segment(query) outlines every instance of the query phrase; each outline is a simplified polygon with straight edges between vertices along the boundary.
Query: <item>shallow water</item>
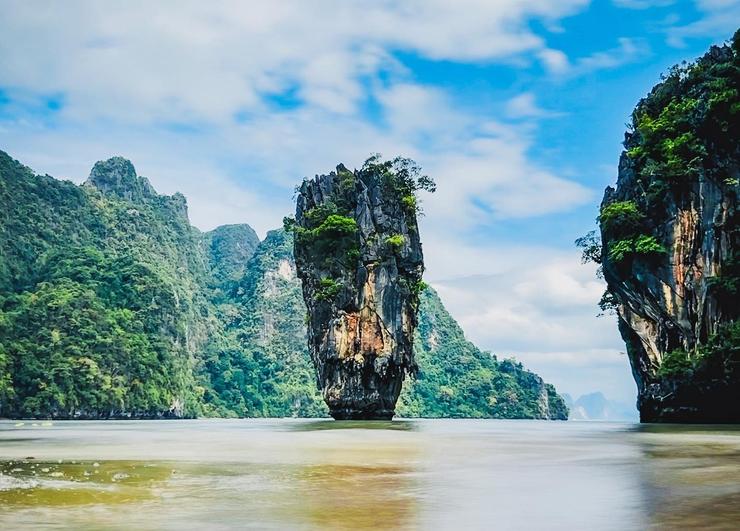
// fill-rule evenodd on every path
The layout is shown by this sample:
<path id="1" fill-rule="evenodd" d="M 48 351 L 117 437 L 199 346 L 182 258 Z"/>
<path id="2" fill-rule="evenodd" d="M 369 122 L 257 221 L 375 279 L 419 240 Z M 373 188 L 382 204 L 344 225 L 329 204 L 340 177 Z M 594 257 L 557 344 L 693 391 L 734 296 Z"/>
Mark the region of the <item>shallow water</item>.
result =
<path id="1" fill-rule="evenodd" d="M 308 529 L 416 528 L 429 529 L 737 529 L 740 522 L 740 427 L 639 426 L 635 424 L 480 420 L 426 420 L 365 423 L 283 419 L 275 420 L 125 421 L 31 423 L 0 421 L 0 529 L 102 529 L 225 529 L 229 528 Z"/>

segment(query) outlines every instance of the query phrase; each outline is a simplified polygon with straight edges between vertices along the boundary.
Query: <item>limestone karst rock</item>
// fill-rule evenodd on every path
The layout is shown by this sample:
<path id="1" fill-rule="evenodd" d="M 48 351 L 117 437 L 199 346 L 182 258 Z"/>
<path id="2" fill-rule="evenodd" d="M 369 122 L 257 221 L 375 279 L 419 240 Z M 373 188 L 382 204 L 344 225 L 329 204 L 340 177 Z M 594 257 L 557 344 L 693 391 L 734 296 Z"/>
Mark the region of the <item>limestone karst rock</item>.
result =
<path id="1" fill-rule="evenodd" d="M 602 240 L 601 258 L 608 287 L 604 301 L 618 310 L 619 324 L 638 388 L 638 406 L 642 421 L 701 422 L 740 422 L 740 333 L 737 322 L 740 282 L 738 254 L 739 239 L 737 197 L 740 190 L 740 151 L 738 143 L 740 63 L 737 34 L 732 46 L 714 47 L 693 65 L 675 69 L 636 107 L 620 161 L 617 186 L 606 190 L 599 217 Z"/>
<path id="2" fill-rule="evenodd" d="M 399 160 L 383 163 L 373 157 L 358 171 L 350 171 L 340 164 L 334 172 L 304 181 L 298 192 L 294 230 L 297 273 L 301 279 L 308 312 L 308 341 L 320 388 L 332 416 L 337 419 L 391 419 L 405 376 L 417 370 L 413 355 L 413 340 L 424 266 L 416 216 L 417 212 L 415 190 L 428 182 L 409 161 Z"/>

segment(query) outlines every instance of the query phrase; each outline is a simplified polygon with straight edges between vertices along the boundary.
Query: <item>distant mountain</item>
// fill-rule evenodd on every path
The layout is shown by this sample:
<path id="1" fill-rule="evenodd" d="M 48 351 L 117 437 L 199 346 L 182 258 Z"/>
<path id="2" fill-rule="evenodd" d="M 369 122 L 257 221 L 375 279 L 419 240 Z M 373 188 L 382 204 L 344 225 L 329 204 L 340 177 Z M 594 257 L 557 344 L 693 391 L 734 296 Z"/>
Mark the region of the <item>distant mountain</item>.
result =
<path id="1" fill-rule="evenodd" d="M 0 150 L 0 416 L 60 418 L 140 418 L 218 416 L 242 417 L 325 416 L 328 412 L 316 388 L 314 371 L 307 350 L 305 308 L 294 266 L 292 237 L 281 230 L 271 231 L 262 243 L 249 225 L 228 225 L 204 234 L 190 225 L 184 195 L 160 196 L 128 160 L 118 157 L 96 163 L 84 185 L 38 175 Z M 430 287 L 421 296 L 415 355 L 420 368 L 418 377 L 405 383 L 397 411 L 400 416 L 567 419 L 567 407 L 554 388 L 513 360 L 501 360 L 471 344 Z"/>
<path id="2" fill-rule="evenodd" d="M 626 421 L 638 421 L 638 413 L 634 406 L 630 406 L 622 403 L 609 400 L 600 392 L 595 392 L 589 394 L 583 395 L 574 402 L 571 396 L 567 394 L 562 395 L 569 409 L 569 420 L 603 420 Z"/>

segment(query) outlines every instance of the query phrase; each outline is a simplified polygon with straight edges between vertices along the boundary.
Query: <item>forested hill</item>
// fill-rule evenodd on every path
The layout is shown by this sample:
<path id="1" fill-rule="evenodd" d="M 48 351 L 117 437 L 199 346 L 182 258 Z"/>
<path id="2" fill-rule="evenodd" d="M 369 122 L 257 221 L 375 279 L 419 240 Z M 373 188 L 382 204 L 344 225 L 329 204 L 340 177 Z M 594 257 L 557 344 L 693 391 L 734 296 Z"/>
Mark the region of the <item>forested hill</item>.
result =
<path id="1" fill-rule="evenodd" d="M 199 412 L 201 399 L 197 391 L 195 373 L 197 357 L 208 336 L 209 303 L 203 287 L 209 279 L 200 234 L 189 224 L 184 196 L 158 196 L 145 179 L 137 176 L 131 163 L 119 157 L 97 163 L 83 186 L 36 174 L 0 152 L 0 396 L 3 416 L 95 417 L 122 416 L 190 416 Z"/>
<path id="2" fill-rule="evenodd" d="M 189 224 L 185 197 L 159 195 L 128 161 L 118 157 L 97 163 L 82 186 L 36 174 L 0 150 L 0 416 L 78 418 L 229 416 L 314 416 L 327 414 L 317 391 L 305 339 L 305 309 L 295 272 L 290 235 L 273 230 L 262 243 L 248 225 L 231 225 L 203 234 Z M 567 408 L 554 389 L 513 361 L 499 361 L 468 342 L 433 290 L 427 289 L 422 295 L 416 355 L 421 370 L 416 381 L 407 381 L 397 409 L 400 415 L 519 418 L 567 418 Z"/>

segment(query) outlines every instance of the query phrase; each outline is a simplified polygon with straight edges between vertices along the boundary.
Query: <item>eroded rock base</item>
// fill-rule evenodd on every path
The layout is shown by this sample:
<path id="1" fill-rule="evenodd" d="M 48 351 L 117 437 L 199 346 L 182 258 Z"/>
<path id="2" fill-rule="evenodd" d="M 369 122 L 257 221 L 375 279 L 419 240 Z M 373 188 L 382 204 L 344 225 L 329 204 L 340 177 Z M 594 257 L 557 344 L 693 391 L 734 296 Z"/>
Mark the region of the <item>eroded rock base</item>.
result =
<path id="1" fill-rule="evenodd" d="M 740 424 L 740 389 L 725 382 L 710 381 L 700 382 L 681 382 L 672 381 L 659 384 L 653 384 L 648 387 L 639 399 L 638 407 L 640 411 L 640 422 L 657 423 L 711 423 Z"/>

